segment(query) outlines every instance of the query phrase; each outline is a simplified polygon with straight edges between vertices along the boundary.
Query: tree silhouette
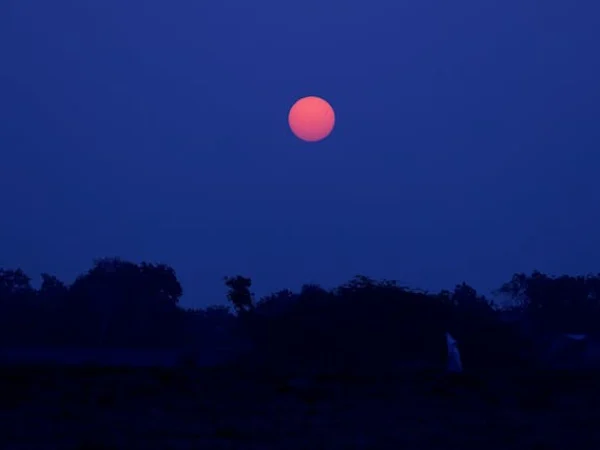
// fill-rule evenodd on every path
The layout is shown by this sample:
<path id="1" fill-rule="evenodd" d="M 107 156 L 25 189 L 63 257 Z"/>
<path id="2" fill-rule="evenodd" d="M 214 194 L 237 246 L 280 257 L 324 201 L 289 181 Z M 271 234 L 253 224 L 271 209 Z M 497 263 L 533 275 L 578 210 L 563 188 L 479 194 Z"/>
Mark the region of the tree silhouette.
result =
<path id="1" fill-rule="evenodd" d="M 11 270 L 0 269 L 0 301 L 5 300 L 11 300 L 31 294 L 33 290 L 30 283 L 31 281 L 30 277 L 25 274 L 21 269 Z"/>
<path id="2" fill-rule="evenodd" d="M 58 299 L 66 296 L 68 292 L 67 286 L 60 280 L 56 276 L 50 275 L 46 273 L 41 273 L 42 283 L 40 288 L 38 294 L 42 297 L 47 301 Z"/>
<path id="3" fill-rule="evenodd" d="M 205 355 L 215 353 L 215 362 L 220 348 L 227 348 L 227 357 L 270 370 L 310 370 L 325 371 L 395 370 L 399 367 L 444 367 L 446 360 L 445 334 L 449 332 L 458 340 L 465 367 L 471 370 L 513 367 L 529 367 L 541 352 L 540 339 L 550 333 L 596 333 L 600 321 L 600 275 L 552 277 L 539 272 L 516 274 L 497 291 L 512 300 L 507 308 L 501 308 L 463 281 L 451 290 L 430 293 L 403 286 L 392 280 L 375 280 L 361 274 L 330 290 L 316 284 L 304 284 L 298 292 L 283 290 L 263 297 L 255 303 L 251 279 L 240 275 L 225 278 L 228 306 L 222 304 L 200 309 L 185 309 L 179 304 L 183 291 L 174 270 L 169 265 L 144 262 L 138 264 L 117 258 L 103 258 L 95 261 L 90 269 L 69 285 L 47 273 L 41 274 L 41 287 L 34 290 L 29 276 L 19 269 L 0 269 L 0 346 L 38 346 L 179 348 Z"/>
<path id="4" fill-rule="evenodd" d="M 76 317 L 85 317 L 84 321 L 76 320 L 75 325 L 86 329 L 76 332 L 86 335 L 86 341 L 101 345 L 114 345 L 118 342 L 134 346 L 139 346 L 151 342 L 157 343 L 168 340 L 165 315 L 176 316 L 176 306 L 182 293 L 182 289 L 176 277 L 173 269 L 167 266 L 143 263 L 139 265 L 116 258 L 104 258 L 96 261 L 93 267 L 85 274 L 77 278 L 70 288 L 71 308 L 77 312 Z"/>
<path id="5" fill-rule="evenodd" d="M 247 278 L 240 275 L 230 277 L 224 277 L 226 287 L 228 287 L 227 298 L 232 305 L 235 311 L 239 314 L 241 314 L 252 311 L 254 308 L 254 296 L 250 289 L 252 282 L 250 278 Z"/>
<path id="6" fill-rule="evenodd" d="M 591 332 L 596 329 L 600 315 L 600 279 L 599 275 L 577 276 L 566 276 L 552 277 L 535 270 L 531 275 L 521 273 L 513 275 L 512 279 L 500 287 L 499 292 L 507 294 L 512 298 L 514 303 L 540 330 L 578 333 Z"/>

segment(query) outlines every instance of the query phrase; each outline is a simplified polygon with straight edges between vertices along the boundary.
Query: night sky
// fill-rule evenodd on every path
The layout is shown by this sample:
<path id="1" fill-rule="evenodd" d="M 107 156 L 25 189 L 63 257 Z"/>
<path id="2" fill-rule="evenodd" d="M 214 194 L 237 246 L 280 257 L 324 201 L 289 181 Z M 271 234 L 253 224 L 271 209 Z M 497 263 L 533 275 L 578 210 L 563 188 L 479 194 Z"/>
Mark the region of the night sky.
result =
<path id="1" fill-rule="evenodd" d="M 108 256 L 168 263 L 175 268 L 186 292 L 182 301 L 188 307 L 224 302 L 223 275 L 251 275 L 257 295 L 310 282 L 332 287 L 358 273 L 432 290 L 451 287 L 464 280 L 487 294 L 516 272 L 537 269 L 553 274 L 598 272 L 600 243 L 600 51 L 600 2 L 589 0 L 408 0 L 314 0 L 292 1 L 270 0 L 4 0 L 0 2 L 0 178 L 3 208 L 0 217 L 0 267 L 21 267 L 33 277 L 46 270 L 69 282 L 90 267 L 94 258 Z M 294 137 L 287 124 L 287 111 L 298 98 L 308 95 L 323 96 L 336 109 L 336 130 L 320 143 L 305 143 Z"/>

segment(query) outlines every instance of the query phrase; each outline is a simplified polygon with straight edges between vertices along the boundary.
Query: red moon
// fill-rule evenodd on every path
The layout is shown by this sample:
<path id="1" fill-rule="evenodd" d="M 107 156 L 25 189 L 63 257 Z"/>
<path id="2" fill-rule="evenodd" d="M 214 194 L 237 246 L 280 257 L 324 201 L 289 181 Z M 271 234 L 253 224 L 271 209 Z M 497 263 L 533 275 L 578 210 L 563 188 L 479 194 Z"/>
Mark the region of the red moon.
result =
<path id="1" fill-rule="evenodd" d="M 312 96 L 308 96 L 296 101 L 289 111 L 288 119 L 289 125 L 293 133 L 300 139 L 309 142 L 316 142 L 325 139 L 333 130 L 335 123 L 335 114 L 333 109 L 329 103 L 320 97 Z"/>

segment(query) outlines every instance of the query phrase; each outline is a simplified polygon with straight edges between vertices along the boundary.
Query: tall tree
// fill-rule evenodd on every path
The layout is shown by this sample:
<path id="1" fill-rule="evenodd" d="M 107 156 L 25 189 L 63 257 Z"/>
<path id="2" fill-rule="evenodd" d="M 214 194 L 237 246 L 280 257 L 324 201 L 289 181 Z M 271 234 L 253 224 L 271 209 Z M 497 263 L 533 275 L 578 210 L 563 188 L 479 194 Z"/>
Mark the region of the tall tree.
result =
<path id="1" fill-rule="evenodd" d="M 253 310 L 255 306 L 254 303 L 254 295 L 250 290 L 252 283 L 251 279 L 238 275 L 237 276 L 227 277 L 223 278 L 228 289 L 227 294 L 227 299 L 232 305 L 234 309 L 238 314 L 242 313 L 242 314 Z"/>

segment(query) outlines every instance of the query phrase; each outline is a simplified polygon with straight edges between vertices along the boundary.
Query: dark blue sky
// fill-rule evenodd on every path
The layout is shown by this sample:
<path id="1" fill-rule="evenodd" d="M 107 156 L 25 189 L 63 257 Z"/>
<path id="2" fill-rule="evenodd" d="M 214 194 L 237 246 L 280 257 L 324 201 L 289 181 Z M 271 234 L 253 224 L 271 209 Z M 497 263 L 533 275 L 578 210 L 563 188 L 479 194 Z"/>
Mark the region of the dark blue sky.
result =
<path id="1" fill-rule="evenodd" d="M 386 0 L 308 0 L 292 2 L 277 0 L 148 1 L 130 0 L 3 0 L 0 5 L 0 183 L 3 205 L 0 221 L 0 266 L 20 266 L 32 276 L 47 270 L 68 281 L 89 268 L 95 257 L 117 255 L 127 259 L 167 262 L 176 269 L 186 292 L 184 305 L 204 306 L 224 300 L 223 276 L 240 273 L 253 277 L 257 294 L 313 281 L 329 288 L 357 273 L 396 279 L 416 287 L 436 290 L 465 280 L 486 293 L 518 271 L 537 269 L 554 273 L 600 272 L 600 186 L 597 179 L 600 167 L 600 3 L 596 1 Z M 336 110 L 337 127 L 329 138 L 315 145 L 295 139 L 287 127 L 287 111 L 294 101 L 305 94 L 325 97 Z"/>

